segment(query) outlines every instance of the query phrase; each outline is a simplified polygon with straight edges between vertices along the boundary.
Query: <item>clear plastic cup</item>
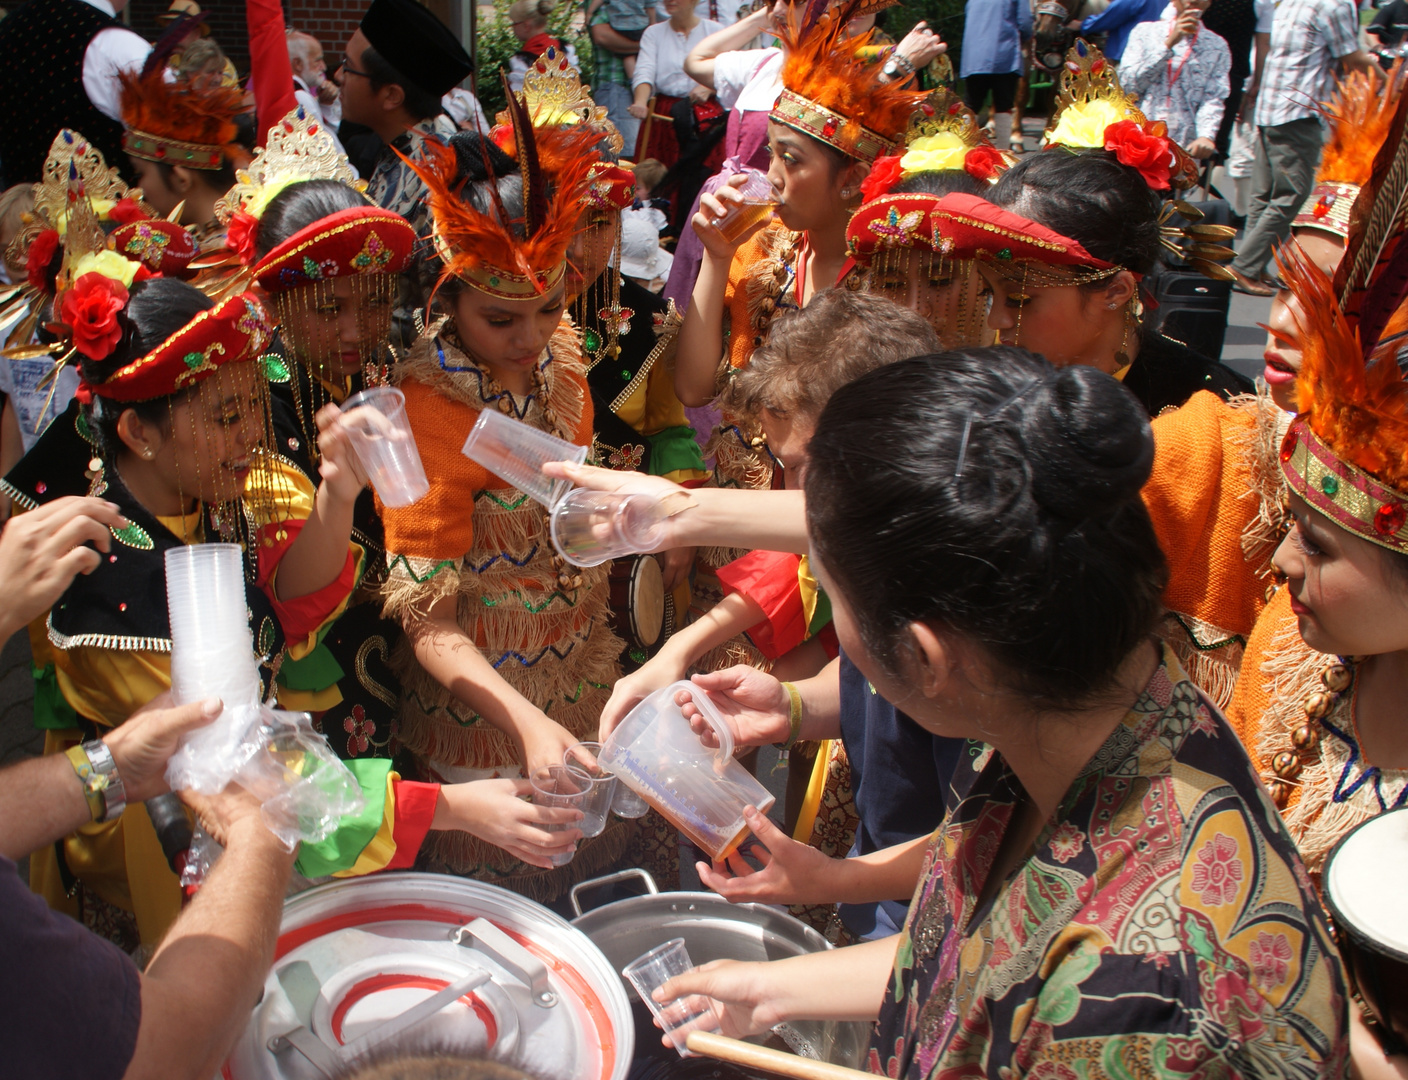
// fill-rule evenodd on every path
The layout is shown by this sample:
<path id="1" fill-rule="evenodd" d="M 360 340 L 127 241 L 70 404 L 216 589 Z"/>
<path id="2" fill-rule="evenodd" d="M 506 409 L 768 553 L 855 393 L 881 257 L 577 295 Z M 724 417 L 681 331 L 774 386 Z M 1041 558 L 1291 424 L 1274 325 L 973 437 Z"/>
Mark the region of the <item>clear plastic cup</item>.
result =
<path id="1" fill-rule="evenodd" d="M 751 226 L 770 218 L 779 201 L 777 194 L 765 173 L 756 169 L 747 169 L 743 172 L 748 178 L 737 190 L 742 197 L 742 202 L 731 205 L 728 200 L 719 200 L 729 207 L 727 214 L 715 220 L 715 224 L 730 243 L 736 242 Z"/>
<path id="2" fill-rule="evenodd" d="M 210 543 L 175 547 L 165 553 L 166 588 L 172 645 L 171 664 L 173 697 L 180 704 L 218 696 L 228 706 L 259 704 L 260 679 L 247 615 L 243 555 L 239 545 Z"/>
<path id="3" fill-rule="evenodd" d="M 670 979 L 687 972 L 694 967 L 682 938 L 674 938 L 651 950 L 622 969 L 622 975 L 629 980 L 673 1044 L 680 1056 L 693 1056 L 687 1047 L 687 1035 L 694 1031 L 717 1032 L 721 1029 L 706 995 L 692 995 L 681 998 L 662 1006 L 653 999 L 653 992 Z"/>
<path id="4" fill-rule="evenodd" d="M 583 810 L 591 788 L 590 778 L 565 765 L 551 765 L 538 770 L 531 779 L 533 790 L 532 802 L 537 805 Z M 551 864 L 555 867 L 569 865 L 575 854 L 575 846 L 571 851 L 550 857 Z M 581 828 L 582 821 L 568 824 L 546 825 L 541 826 L 545 831 L 552 832 L 565 831 L 572 828 Z"/>
<path id="5" fill-rule="evenodd" d="M 715 861 L 720 861 L 737 848 L 750 831 L 743 814 L 749 804 L 765 814 L 776 798 L 733 758 L 733 732 L 706 693 L 684 680 L 650 693 L 622 720 L 604 743 L 598 757 L 599 763 L 664 815 Z M 687 690 L 705 720 L 714 729 L 720 745 L 716 750 L 706 747 L 692 729 L 675 697 Z"/>
<path id="6" fill-rule="evenodd" d="M 638 819 L 649 812 L 650 806 L 643 798 L 623 783 L 618 783 L 612 805 L 611 810 L 617 816 L 624 819 Z"/>
<path id="7" fill-rule="evenodd" d="M 387 507 L 404 507 L 412 504 L 428 492 L 429 486 L 405 410 L 405 396 L 398 388 L 374 387 L 349 397 L 341 406 L 340 423 L 350 436 L 353 447 L 381 502 Z"/>
<path id="8" fill-rule="evenodd" d="M 597 759 L 601 749 L 601 743 L 589 741 L 577 743 L 567 749 L 564 755 L 564 764 L 590 781 L 591 786 L 587 800 L 583 806 L 584 818 L 579 824 L 584 836 L 590 838 L 603 833 L 619 785 L 616 777 L 601 768 Z"/>
<path id="9" fill-rule="evenodd" d="M 571 481 L 550 479 L 542 474 L 541 467 L 548 462 L 561 461 L 583 464 L 589 448 L 568 442 L 487 407 L 483 411 L 461 449 L 464 454 L 497 476 L 551 510 L 572 487 Z"/>
<path id="10" fill-rule="evenodd" d="M 666 514 L 659 501 L 647 495 L 609 493 L 576 488 L 561 498 L 553 508 L 550 520 L 550 533 L 555 548 L 568 562 L 580 567 L 591 567 L 621 556 L 652 551 L 662 538 Z"/>

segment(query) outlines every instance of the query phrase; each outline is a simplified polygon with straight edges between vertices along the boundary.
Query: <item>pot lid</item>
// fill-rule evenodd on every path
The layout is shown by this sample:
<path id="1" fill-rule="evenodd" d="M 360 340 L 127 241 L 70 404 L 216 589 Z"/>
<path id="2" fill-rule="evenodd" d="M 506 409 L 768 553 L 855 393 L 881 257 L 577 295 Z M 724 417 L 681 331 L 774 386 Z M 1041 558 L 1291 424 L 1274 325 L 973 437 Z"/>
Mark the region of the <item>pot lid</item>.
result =
<path id="1" fill-rule="evenodd" d="M 547 909 L 503 889 L 468 880 L 432 874 L 393 874 L 335 882 L 302 893 L 286 903 L 275 959 L 261 999 L 223 1072 L 227 1080 L 316 1080 L 336 1076 L 362 1055 L 398 1046 L 490 1058 L 511 1064 L 546 1080 L 624 1080 L 635 1043 L 630 1008 L 616 972 L 589 939 Z"/>

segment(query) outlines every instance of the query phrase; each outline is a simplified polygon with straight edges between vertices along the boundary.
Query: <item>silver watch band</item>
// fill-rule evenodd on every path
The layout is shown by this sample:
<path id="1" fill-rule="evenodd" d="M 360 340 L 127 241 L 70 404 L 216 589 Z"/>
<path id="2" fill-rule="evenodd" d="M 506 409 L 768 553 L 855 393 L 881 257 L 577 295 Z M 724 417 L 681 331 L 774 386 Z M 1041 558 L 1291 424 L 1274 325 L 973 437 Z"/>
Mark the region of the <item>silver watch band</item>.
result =
<path id="1" fill-rule="evenodd" d="M 101 779 L 101 789 L 104 801 L 104 822 L 111 821 L 121 815 L 126 805 L 125 787 L 111 752 L 101 739 L 83 743 L 82 747 L 89 760 L 95 775 Z"/>

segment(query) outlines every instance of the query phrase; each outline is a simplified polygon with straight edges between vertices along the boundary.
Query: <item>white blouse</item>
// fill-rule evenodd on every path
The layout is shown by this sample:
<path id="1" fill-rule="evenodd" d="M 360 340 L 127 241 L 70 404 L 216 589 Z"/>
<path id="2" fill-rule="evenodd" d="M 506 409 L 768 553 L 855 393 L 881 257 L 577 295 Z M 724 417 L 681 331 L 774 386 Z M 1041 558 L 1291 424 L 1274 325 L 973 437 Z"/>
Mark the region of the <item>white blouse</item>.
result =
<path id="1" fill-rule="evenodd" d="M 688 34 L 679 33 L 667 22 L 655 23 L 643 30 L 632 83 L 633 87 L 649 82 L 656 93 L 678 98 L 686 96 L 696 84 L 682 69 L 687 54 L 706 37 L 722 28 L 720 24 L 707 20 L 700 20 Z"/>

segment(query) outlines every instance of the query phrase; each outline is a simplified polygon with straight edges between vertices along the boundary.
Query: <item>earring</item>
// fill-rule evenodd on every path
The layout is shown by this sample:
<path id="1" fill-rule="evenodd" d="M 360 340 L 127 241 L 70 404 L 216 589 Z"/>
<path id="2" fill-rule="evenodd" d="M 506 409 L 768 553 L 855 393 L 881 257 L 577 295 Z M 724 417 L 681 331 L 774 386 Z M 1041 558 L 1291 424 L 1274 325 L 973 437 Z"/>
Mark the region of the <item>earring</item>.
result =
<path id="1" fill-rule="evenodd" d="M 142 453 L 142 457 L 146 460 L 151 460 L 153 456 L 153 451 L 148 447 L 143 449 Z"/>
<path id="2" fill-rule="evenodd" d="M 1118 306 L 1118 305 L 1114 303 L 1107 303 L 1107 309 L 1111 310 L 1115 310 Z"/>

